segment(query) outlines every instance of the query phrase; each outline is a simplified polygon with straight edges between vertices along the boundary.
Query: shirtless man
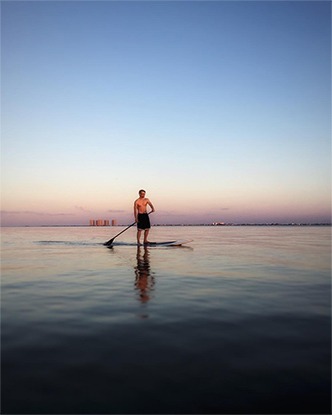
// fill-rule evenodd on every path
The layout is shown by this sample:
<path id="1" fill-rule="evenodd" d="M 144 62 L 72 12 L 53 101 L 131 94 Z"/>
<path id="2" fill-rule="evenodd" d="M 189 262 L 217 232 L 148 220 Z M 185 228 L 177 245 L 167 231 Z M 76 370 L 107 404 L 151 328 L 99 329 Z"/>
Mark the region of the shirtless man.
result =
<path id="1" fill-rule="evenodd" d="M 153 211 L 150 212 L 154 212 L 155 210 L 153 205 L 149 199 L 145 197 L 146 191 L 142 189 L 139 192 L 139 198 L 135 200 L 134 205 L 134 213 L 135 221 L 137 224 L 137 242 L 140 246 L 140 241 L 142 230 L 144 230 L 144 244 L 149 244 L 148 237 L 149 231 L 151 227 L 149 217 L 147 211 L 147 206 L 149 205 Z"/>

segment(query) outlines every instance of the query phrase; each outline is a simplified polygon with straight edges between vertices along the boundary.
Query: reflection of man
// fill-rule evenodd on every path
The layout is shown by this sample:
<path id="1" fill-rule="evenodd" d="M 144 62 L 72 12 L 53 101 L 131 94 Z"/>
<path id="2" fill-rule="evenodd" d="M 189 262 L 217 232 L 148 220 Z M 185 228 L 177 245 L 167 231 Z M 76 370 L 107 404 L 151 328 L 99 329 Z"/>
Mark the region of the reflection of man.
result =
<path id="1" fill-rule="evenodd" d="M 154 282 L 154 278 L 150 274 L 149 252 L 147 247 L 144 247 L 144 251 L 142 254 L 141 250 L 142 248 L 138 246 L 137 249 L 137 267 L 135 267 L 135 273 L 136 277 L 135 284 L 136 287 L 139 291 L 140 301 L 145 304 L 150 298 L 150 291 L 153 290 Z"/>

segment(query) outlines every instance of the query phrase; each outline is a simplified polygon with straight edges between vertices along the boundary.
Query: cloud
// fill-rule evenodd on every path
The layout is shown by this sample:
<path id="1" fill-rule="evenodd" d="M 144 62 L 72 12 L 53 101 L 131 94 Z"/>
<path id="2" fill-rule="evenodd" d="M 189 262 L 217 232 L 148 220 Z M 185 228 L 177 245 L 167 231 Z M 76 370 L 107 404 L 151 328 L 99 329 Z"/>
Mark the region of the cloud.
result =
<path id="1" fill-rule="evenodd" d="M 115 210 L 109 209 L 111 210 L 107 210 L 107 212 L 114 213 L 123 213 L 127 211 L 123 210 Z"/>
<path id="2" fill-rule="evenodd" d="M 92 211 L 83 207 L 84 206 L 79 206 L 76 205 L 74 206 L 76 210 L 77 209 L 83 212 L 91 213 Z"/>
<path id="3" fill-rule="evenodd" d="M 46 216 L 75 216 L 74 214 L 70 213 L 45 213 Z"/>
<path id="4" fill-rule="evenodd" d="M 179 212 L 167 210 L 159 210 L 156 212 L 160 215 L 176 216 L 177 217 L 184 216 L 188 216 L 186 215 L 188 214 Z"/>
<path id="5" fill-rule="evenodd" d="M 63 212 L 55 213 L 46 212 L 28 211 L 29 210 L 21 211 L 15 211 L 1 210 L 1 215 L 24 215 L 28 214 L 28 215 L 47 216 L 74 216 L 74 214 L 68 213 L 61 213 Z"/>

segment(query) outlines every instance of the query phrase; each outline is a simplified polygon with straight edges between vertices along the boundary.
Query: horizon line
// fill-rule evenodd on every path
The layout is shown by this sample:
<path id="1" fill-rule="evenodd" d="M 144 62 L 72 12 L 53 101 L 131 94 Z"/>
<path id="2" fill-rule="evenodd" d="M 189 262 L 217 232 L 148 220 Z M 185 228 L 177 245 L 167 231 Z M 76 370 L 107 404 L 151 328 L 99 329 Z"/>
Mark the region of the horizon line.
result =
<path id="1" fill-rule="evenodd" d="M 154 224 L 150 227 L 173 226 L 179 226 L 183 227 L 190 226 L 209 226 L 213 227 L 238 226 L 332 226 L 332 222 L 273 222 L 268 222 L 264 223 L 260 222 L 254 223 L 243 222 L 243 223 L 220 223 L 183 224 L 179 223 L 169 224 Z M 78 224 L 52 224 L 30 225 L 1 225 L 0 223 L 0 228 L 6 228 L 17 227 L 21 228 L 32 227 L 78 227 L 101 228 L 112 228 L 119 227 L 128 226 L 128 224 L 107 225 L 100 225 Z"/>

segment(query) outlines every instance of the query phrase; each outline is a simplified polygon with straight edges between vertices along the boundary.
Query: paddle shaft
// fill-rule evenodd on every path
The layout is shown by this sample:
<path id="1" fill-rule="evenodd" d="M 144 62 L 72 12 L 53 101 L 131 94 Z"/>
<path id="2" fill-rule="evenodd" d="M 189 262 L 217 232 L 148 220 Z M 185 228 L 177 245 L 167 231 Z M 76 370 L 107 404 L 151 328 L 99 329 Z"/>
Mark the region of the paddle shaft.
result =
<path id="1" fill-rule="evenodd" d="M 112 238 L 108 241 L 103 244 L 106 245 L 111 245 L 113 242 L 115 238 L 116 238 L 127 230 L 131 227 L 135 225 L 136 223 L 137 222 L 133 222 L 132 224 L 127 227 L 118 234 Z M 151 213 L 153 212 L 149 212 L 148 215 Z"/>

